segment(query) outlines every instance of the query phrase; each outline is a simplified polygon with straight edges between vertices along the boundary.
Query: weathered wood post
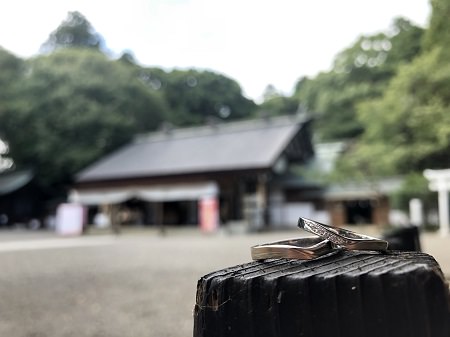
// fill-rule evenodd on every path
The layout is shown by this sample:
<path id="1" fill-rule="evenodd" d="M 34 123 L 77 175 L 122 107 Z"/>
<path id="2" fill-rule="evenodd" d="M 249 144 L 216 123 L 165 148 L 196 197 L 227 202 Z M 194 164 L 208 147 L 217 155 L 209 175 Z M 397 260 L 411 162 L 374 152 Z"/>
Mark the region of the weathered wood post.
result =
<path id="1" fill-rule="evenodd" d="M 194 314 L 194 337 L 266 337 L 353 337 L 450 337 L 450 302 L 449 289 L 438 264 L 432 256 L 418 252 L 398 252 L 376 253 L 343 250 L 337 253 L 310 260 L 273 259 L 248 263 L 217 271 L 204 276 L 198 281 L 197 298 Z"/>

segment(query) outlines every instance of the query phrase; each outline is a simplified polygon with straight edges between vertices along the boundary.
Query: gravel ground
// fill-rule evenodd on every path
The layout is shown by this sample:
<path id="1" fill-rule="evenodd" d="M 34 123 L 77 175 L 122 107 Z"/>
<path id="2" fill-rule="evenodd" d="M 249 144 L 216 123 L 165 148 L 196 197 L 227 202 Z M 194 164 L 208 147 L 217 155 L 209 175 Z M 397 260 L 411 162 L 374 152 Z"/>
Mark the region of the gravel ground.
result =
<path id="1" fill-rule="evenodd" d="M 197 280 L 202 276 L 212 271 L 250 261 L 249 247 L 254 244 L 298 236 L 298 231 L 245 235 L 202 235 L 196 230 L 174 230 L 163 236 L 154 231 L 124 234 L 120 236 L 100 235 L 90 235 L 79 238 L 60 238 L 48 233 L 0 232 L 0 269 L 2 273 L 0 280 L 0 336 L 23 337 L 101 337 L 192 336 L 193 319 L 192 312 L 194 306 Z M 432 234 L 422 236 L 423 250 L 436 257 L 446 275 L 450 275 L 450 238 L 442 238 Z"/>
<path id="2" fill-rule="evenodd" d="M 74 239 L 47 237 L 41 233 L 32 234 L 28 233 L 0 233 L 0 269 L 2 273 L 0 280 L 0 336 L 25 337 L 73 337 L 158 336 L 192 336 L 193 317 L 192 312 L 194 306 L 197 280 L 206 273 L 250 260 L 249 247 L 253 244 L 279 238 L 284 238 L 283 234 L 240 236 L 228 236 L 222 235 L 206 236 L 194 231 L 171 231 L 163 237 L 153 232 L 117 236 L 90 236 Z"/>

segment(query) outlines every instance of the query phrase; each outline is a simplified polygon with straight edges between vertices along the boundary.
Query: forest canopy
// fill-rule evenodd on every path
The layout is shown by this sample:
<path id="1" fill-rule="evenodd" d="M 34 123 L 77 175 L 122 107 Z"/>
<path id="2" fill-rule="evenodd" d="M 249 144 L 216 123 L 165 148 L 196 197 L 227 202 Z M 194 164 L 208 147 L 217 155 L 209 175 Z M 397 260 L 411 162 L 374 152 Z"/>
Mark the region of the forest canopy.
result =
<path id="1" fill-rule="evenodd" d="M 337 54 L 331 70 L 310 78 L 300 78 L 291 97 L 279 94 L 273 86 L 268 86 L 262 103 L 258 105 L 244 96 L 238 82 L 217 72 L 197 69 L 167 71 L 159 68 L 142 66 L 136 62 L 131 51 L 126 51 L 118 58 L 111 58 L 104 38 L 80 12 L 71 12 L 43 43 L 40 54 L 30 59 L 21 59 L 0 47 L 0 137 L 10 151 L 0 154 L 12 158 L 17 167 L 33 167 L 43 188 L 63 188 L 70 185 L 76 172 L 90 163 L 131 140 L 136 134 L 152 131 L 168 123 L 178 126 L 203 124 L 212 118 L 224 121 L 255 117 L 259 114 L 270 115 L 309 113 L 315 120 L 314 138 L 316 142 L 344 141 L 349 146 L 338 162 L 337 175 L 371 177 L 417 173 L 426 168 L 450 168 L 450 66 L 448 62 L 450 51 L 450 0 L 433 0 L 429 27 L 424 29 L 403 18 L 397 18 L 388 29 L 376 34 L 363 36 Z"/>
<path id="2" fill-rule="evenodd" d="M 241 88 L 237 82 L 218 73 L 193 69 L 184 71 L 179 70 L 169 71 L 137 65 L 130 53 L 126 52 L 118 59 L 110 58 L 103 38 L 80 12 L 70 12 L 68 16 L 43 44 L 40 55 L 26 60 L 19 59 L 4 49 L 0 49 L 0 83 L 3 89 L 0 93 L 0 138 L 8 144 L 9 155 L 17 167 L 31 167 L 36 171 L 39 182 L 45 189 L 70 185 L 75 173 L 90 163 L 131 140 L 137 134 L 152 131 L 168 123 L 179 126 L 201 124 L 211 117 L 224 120 L 229 120 L 250 117 L 256 108 L 256 104 L 243 96 Z"/>

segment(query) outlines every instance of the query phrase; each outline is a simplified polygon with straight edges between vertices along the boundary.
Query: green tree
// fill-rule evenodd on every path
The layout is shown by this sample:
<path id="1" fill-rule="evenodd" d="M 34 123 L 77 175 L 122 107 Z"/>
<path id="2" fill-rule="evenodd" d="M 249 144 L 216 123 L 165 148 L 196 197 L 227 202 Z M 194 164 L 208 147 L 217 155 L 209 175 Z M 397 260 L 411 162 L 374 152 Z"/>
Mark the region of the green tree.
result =
<path id="1" fill-rule="evenodd" d="M 292 97 L 280 95 L 279 96 L 275 96 L 268 99 L 264 100 L 264 102 L 260 104 L 256 112 L 259 116 L 263 115 L 270 116 L 274 116 L 294 114 L 301 111 L 306 113 L 306 109 L 303 106 L 299 105 L 298 100 Z"/>
<path id="2" fill-rule="evenodd" d="M 396 18 L 391 28 L 390 38 L 391 48 L 388 53 L 386 58 L 385 65 L 392 68 L 394 71 L 402 64 L 409 63 L 422 52 L 422 43 L 423 37 L 426 31 L 424 29 L 414 25 L 409 20 L 402 18 Z"/>
<path id="3" fill-rule="evenodd" d="M 6 50 L 0 47 L 0 86 L 3 90 L 0 90 L 0 104 L 3 105 L 4 99 L 8 98 L 8 96 L 12 94 L 14 90 L 14 87 L 18 80 L 21 76 L 24 70 L 24 64 L 23 60 L 15 56 Z"/>
<path id="4" fill-rule="evenodd" d="M 433 10 L 429 27 L 423 40 L 424 51 L 410 63 L 401 66 L 385 91 L 382 97 L 360 104 L 358 108 L 359 119 L 364 126 L 364 133 L 355 145 L 342 159 L 339 165 L 341 172 L 365 175 L 417 174 L 428 168 L 450 168 L 450 65 L 447 60 L 450 53 L 450 23 L 448 19 L 450 4 L 449 0 L 432 0 Z"/>
<path id="5" fill-rule="evenodd" d="M 167 108 L 161 96 L 151 91 L 136 78 L 134 73 L 118 61 L 112 61 L 96 50 L 71 48 L 57 51 L 47 56 L 41 56 L 27 61 L 27 71 L 20 81 L 20 88 L 17 93 L 17 99 L 8 114 L 1 116 L 0 129 L 10 145 L 11 154 L 18 166 L 34 167 L 43 186 L 69 183 L 74 174 L 89 163 L 129 141 L 136 133 L 145 132 L 157 128 L 167 113 Z"/>
<path id="6" fill-rule="evenodd" d="M 331 140 L 347 138 L 353 138 L 361 133 L 362 127 L 355 117 L 354 105 L 357 101 L 367 97 L 374 87 L 367 83 L 362 82 L 358 84 L 353 84 L 348 82 L 348 76 L 344 73 L 331 72 L 329 73 L 322 73 L 313 79 L 303 78 L 297 85 L 297 97 L 299 101 L 306 109 L 312 113 L 316 120 L 315 124 L 316 136 L 322 140 Z"/>
<path id="7" fill-rule="evenodd" d="M 0 94 L 0 171 L 9 168 L 13 165 L 13 161 L 8 157 L 9 147 L 5 139 L 5 135 L 2 129 L 1 125 L 6 119 L 9 116 L 13 113 L 13 106 L 15 101 L 21 99 L 17 94 L 17 91 L 19 87 L 19 79 L 23 76 L 25 68 L 24 61 L 0 47 Z"/>
<path id="8" fill-rule="evenodd" d="M 225 76 L 210 71 L 188 70 L 175 70 L 167 72 L 157 68 L 139 68 L 139 78 L 151 89 L 162 92 L 170 108 L 170 112 L 167 121 L 177 126 L 194 125 L 203 124 L 210 118 L 218 118 L 224 120 L 232 120 L 251 116 L 251 115 L 256 108 L 256 104 L 242 95 L 242 90 L 237 82 Z"/>
<path id="9" fill-rule="evenodd" d="M 60 187 L 70 183 L 75 173 L 88 164 L 127 142 L 135 135 L 156 129 L 164 122 L 180 125 L 203 124 L 210 116 L 225 119 L 235 119 L 250 116 L 256 106 L 254 102 L 243 97 L 240 86 L 234 81 L 224 76 L 208 71 L 191 70 L 166 72 L 157 68 L 146 68 L 138 66 L 131 52 L 126 52 L 116 61 L 110 60 L 102 51 L 103 40 L 83 15 L 77 12 L 71 12 L 66 19 L 50 36 L 41 49 L 48 53 L 26 61 L 18 59 L 0 48 L 0 83 L 2 87 L 0 94 L 0 138 L 7 142 L 17 167 L 34 167 L 42 187 Z M 17 132 L 22 129 L 27 132 Z"/>
<path id="10" fill-rule="evenodd" d="M 52 52 L 59 48 L 76 47 L 91 48 L 101 50 L 105 50 L 105 46 L 104 39 L 95 30 L 88 20 L 79 12 L 75 11 L 76 12 L 69 12 L 67 17 L 54 32 L 52 32 L 46 42 L 41 47 L 41 51 L 44 53 Z"/>
<path id="11" fill-rule="evenodd" d="M 323 72 L 313 79 L 303 78 L 296 85 L 295 95 L 300 102 L 316 114 L 316 130 L 320 139 L 327 140 L 354 138 L 360 135 L 364 130 L 364 126 L 358 118 L 356 111 L 359 103 L 378 97 L 382 95 L 392 77 L 396 74 L 399 66 L 409 62 L 420 53 L 420 46 L 423 30 L 411 24 L 408 20 L 399 18 L 394 21 L 391 33 L 381 33 L 360 37 L 354 44 L 337 55 L 335 59 L 333 69 L 329 72 Z"/>
<path id="12" fill-rule="evenodd" d="M 392 81 L 382 98 L 369 102 L 360 105 L 359 112 L 360 120 L 365 126 L 365 132 L 353 149 L 343 157 L 340 166 L 341 172 L 358 172 L 362 175 L 378 175 L 407 174 L 421 171 L 427 168 L 437 169 L 450 167 L 450 89 L 450 65 L 446 62 L 442 62 L 442 48 L 435 48 L 434 50 L 419 57 L 413 63 L 403 66 L 396 77 Z"/>
<path id="13" fill-rule="evenodd" d="M 24 62 L 12 54 L 0 47 L 0 89 L 0 119 L 5 114 L 11 109 L 11 104 L 15 97 L 19 79 L 20 79 L 23 74 L 24 70 Z M 2 136 L 0 132 L 0 139 Z"/>
<path id="14" fill-rule="evenodd" d="M 430 19 L 429 27 L 424 37 L 424 48 L 428 51 L 430 51 L 437 46 L 444 47 L 444 52 L 442 56 L 448 58 L 450 52 L 450 48 L 447 47 L 450 45 L 450 31 L 449 27 L 450 25 L 449 21 L 450 15 L 450 0 L 430 0 L 432 8 L 432 15 Z"/>
<path id="15" fill-rule="evenodd" d="M 286 96 L 277 91 L 277 89 L 272 85 L 268 85 L 265 90 L 263 96 L 264 100 L 258 107 L 256 114 L 260 116 L 262 115 L 267 116 L 273 116 L 282 115 L 293 114 L 301 110 L 307 110 L 300 106 L 297 99 L 293 97 Z"/>

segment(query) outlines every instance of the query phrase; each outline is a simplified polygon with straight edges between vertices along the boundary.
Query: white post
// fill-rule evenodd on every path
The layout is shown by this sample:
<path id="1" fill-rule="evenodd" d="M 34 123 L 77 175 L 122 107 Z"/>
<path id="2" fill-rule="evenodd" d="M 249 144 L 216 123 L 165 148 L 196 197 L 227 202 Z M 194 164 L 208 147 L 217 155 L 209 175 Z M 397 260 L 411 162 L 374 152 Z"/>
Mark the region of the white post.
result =
<path id="1" fill-rule="evenodd" d="M 420 199 L 414 198 L 415 199 L 411 199 L 409 203 L 410 219 L 411 224 L 417 226 L 422 226 L 424 222 L 423 217 L 423 207 L 422 202 Z"/>
<path id="2" fill-rule="evenodd" d="M 443 170 L 424 170 L 424 176 L 430 181 L 429 188 L 432 191 L 438 191 L 438 206 L 439 218 L 440 232 L 442 236 L 446 236 L 450 233 L 449 214 L 449 199 L 448 194 L 450 190 L 450 169 Z"/>
<path id="3" fill-rule="evenodd" d="M 447 236 L 449 233 L 449 204 L 448 191 L 445 189 L 439 189 L 438 192 L 438 204 L 439 214 L 440 232 L 442 236 Z"/>

